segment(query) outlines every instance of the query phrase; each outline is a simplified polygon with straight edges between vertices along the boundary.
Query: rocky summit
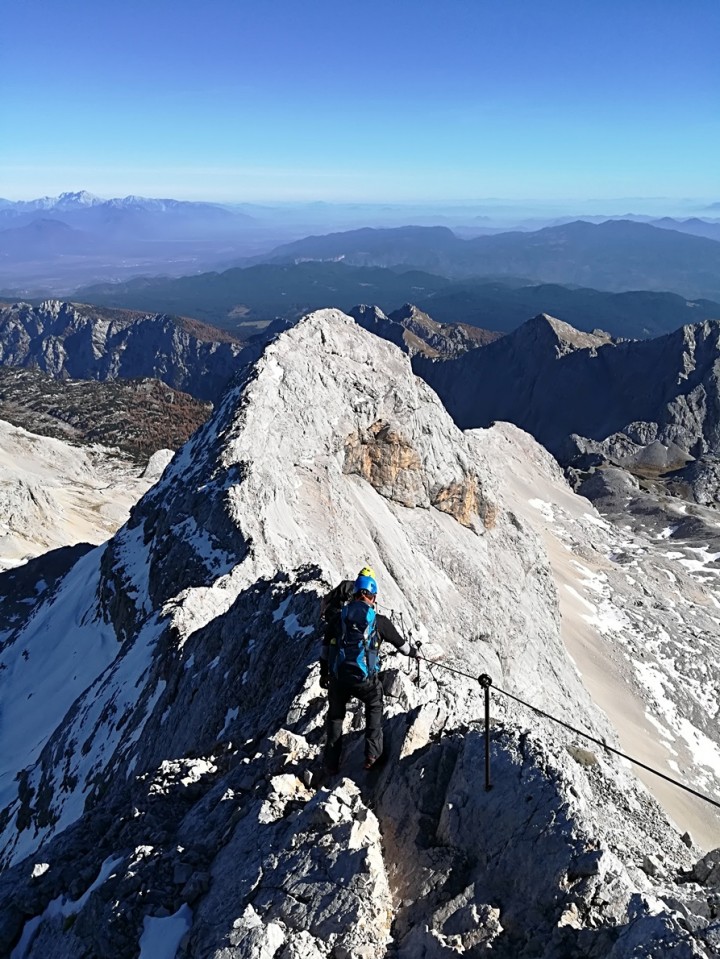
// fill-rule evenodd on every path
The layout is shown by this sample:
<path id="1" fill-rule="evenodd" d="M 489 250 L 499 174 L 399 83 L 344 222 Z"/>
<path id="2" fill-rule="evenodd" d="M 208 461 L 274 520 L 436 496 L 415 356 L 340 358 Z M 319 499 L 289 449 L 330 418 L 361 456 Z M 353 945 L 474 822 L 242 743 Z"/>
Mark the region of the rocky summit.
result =
<path id="1" fill-rule="evenodd" d="M 279 336 L 227 391 L 213 416 L 182 448 L 112 540 L 85 553 L 46 590 L 27 588 L 25 613 L 6 623 L 0 646 L 0 676 L 7 691 L 0 716 L 0 951 L 17 959 L 48 957 L 276 957 L 282 959 L 481 956 L 534 957 L 714 956 L 720 947 L 717 853 L 703 856 L 619 759 L 496 690 L 492 699 L 491 790 L 484 789 L 483 691 L 475 677 L 487 672 L 499 688 L 584 729 L 600 742 L 617 743 L 614 729 L 590 696 L 563 644 L 558 591 L 546 543 L 508 497 L 501 460 L 535 447 L 527 437 L 463 434 L 397 347 L 368 333 L 336 310 L 316 312 Z M 377 570 L 381 606 L 435 664 L 387 655 L 384 670 L 388 738 L 386 763 L 367 774 L 362 768 L 361 714 L 352 713 L 339 776 L 317 777 L 327 694 L 319 686 L 319 604 L 326 590 L 367 562 Z M 654 596 L 652 580 L 628 589 Z M 716 701 L 696 705 L 711 714 Z"/>

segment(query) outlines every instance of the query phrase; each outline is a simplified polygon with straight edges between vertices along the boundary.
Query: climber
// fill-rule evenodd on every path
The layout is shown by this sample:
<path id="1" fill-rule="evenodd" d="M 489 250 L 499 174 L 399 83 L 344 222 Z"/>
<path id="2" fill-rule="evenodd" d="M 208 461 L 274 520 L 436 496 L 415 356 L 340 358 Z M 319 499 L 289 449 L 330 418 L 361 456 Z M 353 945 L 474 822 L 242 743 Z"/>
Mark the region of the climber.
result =
<path id="1" fill-rule="evenodd" d="M 379 674 L 379 646 L 384 639 L 405 655 L 417 657 L 417 648 L 405 641 L 388 618 L 376 612 L 377 584 L 371 570 L 364 568 L 352 585 L 352 594 L 349 601 L 337 612 L 329 616 L 326 608 L 327 623 L 320 662 L 320 685 L 328 690 L 327 736 L 324 763 L 326 772 L 333 775 L 338 771 L 342 746 L 342 729 L 348 701 L 352 698 L 360 700 L 365 706 L 365 769 L 370 770 L 383 754 L 383 690 Z M 330 595 L 348 587 L 344 581 Z"/>

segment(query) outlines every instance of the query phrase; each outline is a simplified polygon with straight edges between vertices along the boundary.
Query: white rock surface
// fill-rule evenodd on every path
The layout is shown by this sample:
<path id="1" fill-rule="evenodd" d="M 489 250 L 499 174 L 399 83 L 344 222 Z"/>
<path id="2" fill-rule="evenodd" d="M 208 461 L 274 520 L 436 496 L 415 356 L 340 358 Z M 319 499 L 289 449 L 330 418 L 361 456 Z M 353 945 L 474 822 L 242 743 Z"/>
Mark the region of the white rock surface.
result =
<path id="1" fill-rule="evenodd" d="M 495 463 L 506 504 L 543 537 L 557 585 L 563 640 L 594 699 L 612 719 L 623 749 L 635 758 L 712 797 L 720 797 L 720 736 L 717 725 L 720 676 L 712 664 L 720 662 L 720 575 L 695 552 L 698 562 L 687 561 L 677 543 L 620 528 L 604 520 L 586 499 L 573 494 L 553 458 L 525 432 L 504 422 L 492 429 L 468 432 L 479 453 Z M 720 811 L 637 766 L 637 773 L 682 831 L 686 830 L 707 850 L 720 845 Z M 560 717 L 572 722 L 572 715 L 563 709 Z"/>
<path id="2" fill-rule="evenodd" d="M 127 520 L 130 509 L 158 478 L 168 461 L 167 451 L 161 451 L 152 458 L 145 475 L 140 476 L 138 468 L 131 460 L 103 447 L 77 447 L 63 441 L 34 434 L 0 420 L 0 570 L 9 568 L 52 549 L 81 542 L 97 544 L 106 541 Z"/>

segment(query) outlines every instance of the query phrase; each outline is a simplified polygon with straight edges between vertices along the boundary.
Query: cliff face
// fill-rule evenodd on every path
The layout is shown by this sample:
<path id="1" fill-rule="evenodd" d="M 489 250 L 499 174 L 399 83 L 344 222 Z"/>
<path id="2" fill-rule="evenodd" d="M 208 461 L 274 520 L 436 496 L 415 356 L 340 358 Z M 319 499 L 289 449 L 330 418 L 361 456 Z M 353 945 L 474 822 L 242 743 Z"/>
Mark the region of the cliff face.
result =
<path id="1" fill-rule="evenodd" d="M 482 692 L 476 681 L 387 655 L 385 674 L 388 762 L 368 776 L 362 770 L 361 718 L 353 715 L 340 775 L 320 786 L 312 773 L 320 755 L 326 698 L 318 683 L 318 601 L 328 587 L 370 561 L 378 574 L 381 607 L 444 662 L 474 676 L 488 671 L 498 685 L 603 737 L 614 737 L 606 717 L 593 704 L 561 642 L 557 592 L 542 540 L 507 504 L 492 450 L 460 432 L 429 388 L 412 375 L 408 358 L 334 310 L 313 314 L 275 340 L 225 395 L 213 417 L 185 444 L 112 541 L 89 552 L 34 599 L 1 636 L 0 673 L 11 691 L 2 713 L 0 949 L 22 956 L 135 956 L 159 934 L 183 957 L 350 957 L 479 955 L 490 944 L 497 956 L 652 955 L 669 944 L 694 957 L 713 954 L 713 899 L 698 880 L 677 883 L 694 855 L 628 770 L 597 751 L 580 750 L 563 729 L 494 697 L 492 747 L 494 789 L 483 787 Z"/>
<path id="2" fill-rule="evenodd" d="M 720 324 L 715 320 L 684 327 L 666 336 L 640 341 L 610 341 L 606 335 L 583 333 L 551 317 L 542 314 L 495 343 L 442 364 L 415 357 L 414 369 L 431 384 L 462 428 L 483 427 L 495 420 L 507 420 L 529 431 L 553 453 L 562 457 L 567 437 L 572 433 L 598 442 L 621 432 L 633 446 L 644 446 L 658 440 L 666 446 L 674 444 L 696 456 L 717 450 L 720 443 Z"/>
<path id="3" fill-rule="evenodd" d="M 152 315 L 100 308 L 51 300 L 35 307 L 22 303 L 0 308 L 0 365 L 32 367 L 57 377 L 67 376 L 76 379 L 157 378 L 172 387 L 204 400 L 216 400 L 239 365 L 238 358 L 244 345 L 228 334 L 195 321 L 160 314 Z"/>

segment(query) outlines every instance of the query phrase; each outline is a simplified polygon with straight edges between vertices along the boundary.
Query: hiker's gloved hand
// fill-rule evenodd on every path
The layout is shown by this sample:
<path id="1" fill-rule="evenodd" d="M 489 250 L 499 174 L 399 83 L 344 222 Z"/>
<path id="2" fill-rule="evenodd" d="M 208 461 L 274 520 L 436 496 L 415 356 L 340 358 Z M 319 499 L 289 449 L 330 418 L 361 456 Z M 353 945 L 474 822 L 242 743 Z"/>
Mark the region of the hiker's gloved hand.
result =
<path id="1" fill-rule="evenodd" d="M 326 689 L 329 687 L 329 672 L 328 661 L 323 659 L 324 660 L 320 660 L 320 684 L 321 688 Z"/>
<path id="2" fill-rule="evenodd" d="M 411 658 L 419 658 L 420 648 L 417 644 L 409 643 L 409 651 L 408 656 Z"/>

